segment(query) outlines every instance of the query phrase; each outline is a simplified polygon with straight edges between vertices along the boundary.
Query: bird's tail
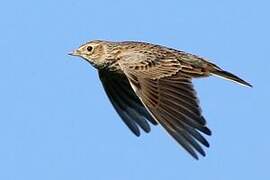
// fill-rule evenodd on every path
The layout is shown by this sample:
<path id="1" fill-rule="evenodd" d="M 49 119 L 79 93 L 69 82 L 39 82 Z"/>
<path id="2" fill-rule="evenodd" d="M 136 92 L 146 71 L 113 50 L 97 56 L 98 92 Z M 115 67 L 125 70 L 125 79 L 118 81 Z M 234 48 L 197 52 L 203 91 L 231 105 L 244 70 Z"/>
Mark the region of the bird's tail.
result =
<path id="1" fill-rule="evenodd" d="M 223 70 L 217 66 L 213 64 L 211 64 L 209 70 L 210 74 L 223 78 L 227 80 L 229 80 L 244 86 L 251 87 L 253 86 L 249 83 L 240 78 L 233 74 L 229 72 Z"/>

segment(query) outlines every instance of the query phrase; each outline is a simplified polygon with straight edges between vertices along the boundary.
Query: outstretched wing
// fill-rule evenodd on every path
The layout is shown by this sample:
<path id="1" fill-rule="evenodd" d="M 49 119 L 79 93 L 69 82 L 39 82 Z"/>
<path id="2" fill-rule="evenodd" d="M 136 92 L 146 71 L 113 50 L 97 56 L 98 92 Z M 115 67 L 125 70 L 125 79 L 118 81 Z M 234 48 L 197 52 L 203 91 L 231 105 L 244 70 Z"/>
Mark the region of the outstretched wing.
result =
<path id="1" fill-rule="evenodd" d="M 206 139 L 202 136 L 201 132 L 207 135 L 211 135 L 211 131 L 206 126 L 206 121 L 202 115 L 198 100 L 196 96 L 196 93 L 191 82 L 191 77 L 202 76 L 203 72 L 199 69 L 196 69 L 189 65 L 182 65 L 178 60 L 170 59 L 153 60 L 152 62 L 148 59 L 148 63 L 139 63 L 143 61 L 138 60 L 122 59 L 119 63 L 121 68 L 127 76 L 132 87 L 147 109 L 152 115 L 167 131 L 178 143 L 182 145 L 184 149 L 188 151 L 194 158 L 199 159 L 196 151 L 205 157 L 205 153 L 200 143 L 209 148 L 209 144 Z"/>
<path id="2" fill-rule="evenodd" d="M 106 93 L 115 109 L 124 122 L 135 135 L 138 136 L 140 135 L 140 131 L 138 125 L 146 132 L 150 132 L 150 127 L 147 121 L 148 120 L 153 124 L 157 124 L 157 123 L 145 108 L 143 104 L 142 104 L 140 100 L 134 92 L 129 83 L 127 77 L 123 74 L 119 74 L 114 72 L 110 72 L 105 70 L 99 70 L 99 76 L 100 78 Z"/>

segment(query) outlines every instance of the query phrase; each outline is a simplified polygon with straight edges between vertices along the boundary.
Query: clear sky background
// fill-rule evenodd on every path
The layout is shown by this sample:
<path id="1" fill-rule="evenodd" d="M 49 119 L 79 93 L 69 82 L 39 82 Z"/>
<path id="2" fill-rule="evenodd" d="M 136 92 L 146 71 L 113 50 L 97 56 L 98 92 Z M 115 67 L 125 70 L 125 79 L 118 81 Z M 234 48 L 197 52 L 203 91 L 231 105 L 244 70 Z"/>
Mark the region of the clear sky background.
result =
<path id="1" fill-rule="evenodd" d="M 269 59 L 270 45 L 270 4 L 268 0 L 247 1 L 236 1 L 232 0 L 220 1 L 209 0 L 199 1 L 190 0 L 186 1 L 153 1 L 138 0 L 134 1 L 106 1 L 102 0 L 92 1 L 87 0 L 57 1 L 53 0 L 41 1 L 28 0 L 22 1 L 10 1 L 1 1 L 0 12 L 0 112 L 0 180 L 84 180 L 88 179 L 97 180 L 179 179 L 190 180 L 198 179 L 217 180 L 240 179 L 270 179 L 269 165 L 270 159 L 269 79 L 270 63 Z M 151 133 L 137 138 L 126 128 L 112 107 L 104 92 L 95 70 L 84 61 L 66 54 L 86 41 L 95 39 L 120 40 L 138 40 L 161 44 L 187 51 L 210 59 L 215 63 L 249 81 L 255 86 L 252 90 L 217 78 L 200 79 L 194 81 L 200 99 L 204 114 L 213 133 L 208 139 L 211 144 L 206 157 L 197 161 L 193 159 L 180 147 L 159 127 L 153 127 Z"/>

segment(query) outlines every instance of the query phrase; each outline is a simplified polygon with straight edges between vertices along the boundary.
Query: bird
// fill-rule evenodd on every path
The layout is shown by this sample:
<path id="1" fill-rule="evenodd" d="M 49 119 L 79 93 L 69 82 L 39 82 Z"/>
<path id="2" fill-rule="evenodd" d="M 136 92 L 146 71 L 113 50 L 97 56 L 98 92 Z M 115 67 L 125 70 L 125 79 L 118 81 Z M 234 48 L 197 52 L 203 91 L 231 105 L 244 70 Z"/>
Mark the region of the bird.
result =
<path id="1" fill-rule="evenodd" d="M 194 159 L 199 159 L 199 154 L 204 157 L 206 154 L 204 148 L 209 148 L 209 143 L 206 139 L 206 135 L 211 136 L 211 131 L 207 126 L 206 120 L 203 115 L 196 92 L 193 86 L 192 79 L 197 78 L 213 76 L 217 76 L 237 83 L 244 86 L 252 87 L 252 85 L 235 75 L 210 62 L 204 58 L 179 50 L 160 45 L 145 42 L 133 41 L 118 41 L 92 40 L 82 45 L 68 55 L 77 56 L 84 59 L 97 69 L 99 77 L 106 93 L 112 105 L 128 128 L 137 136 L 140 136 L 142 130 L 147 133 L 151 131 L 150 123 L 153 125 L 161 125 Z"/>

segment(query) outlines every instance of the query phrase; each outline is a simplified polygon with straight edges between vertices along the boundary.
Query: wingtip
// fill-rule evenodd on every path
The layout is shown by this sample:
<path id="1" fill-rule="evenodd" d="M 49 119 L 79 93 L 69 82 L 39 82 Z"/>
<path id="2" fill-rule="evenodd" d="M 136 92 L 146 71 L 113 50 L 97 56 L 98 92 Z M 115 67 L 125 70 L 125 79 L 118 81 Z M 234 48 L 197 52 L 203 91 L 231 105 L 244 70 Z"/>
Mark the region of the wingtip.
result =
<path id="1" fill-rule="evenodd" d="M 141 134 L 140 131 L 135 131 L 131 130 L 133 134 L 137 137 L 140 137 Z"/>
<path id="2" fill-rule="evenodd" d="M 192 156 L 194 160 L 199 161 L 200 159 L 198 155 L 197 154 L 195 155 L 190 155 Z M 203 157 L 206 157 L 206 153 L 204 151 L 203 155 L 202 153 L 199 154 Z"/>
<path id="3" fill-rule="evenodd" d="M 198 161 L 199 159 L 199 157 L 197 153 L 193 153 L 195 154 L 189 154 L 191 155 L 193 159 Z"/>

